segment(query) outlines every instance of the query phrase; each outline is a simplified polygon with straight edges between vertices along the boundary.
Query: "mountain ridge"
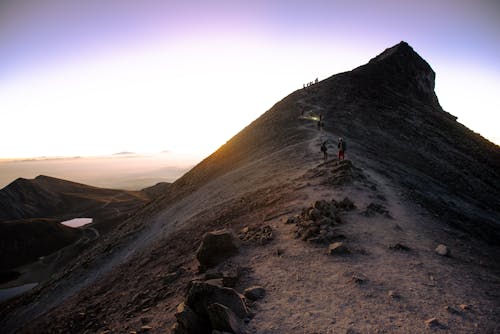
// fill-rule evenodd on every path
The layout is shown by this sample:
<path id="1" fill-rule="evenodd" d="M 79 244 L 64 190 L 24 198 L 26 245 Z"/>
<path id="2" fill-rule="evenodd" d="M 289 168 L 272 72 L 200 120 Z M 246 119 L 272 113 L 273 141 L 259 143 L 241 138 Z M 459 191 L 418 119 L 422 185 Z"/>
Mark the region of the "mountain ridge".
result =
<path id="1" fill-rule="evenodd" d="M 167 331 L 176 321 L 175 311 L 189 282 L 202 278 L 194 254 L 204 233 L 215 229 L 230 228 L 240 233 L 264 227 L 272 229 L 274 239 L 264 244 L 243 242 L 239 254 L 215 269 L 241 268 L 243 272 L 235 288 L 241 290 L 252 285 L 263 285 L 267 292 L 263 302 L 250 304 L 254 317 L 244 328 L 251 333 L 338 332 L 360 332 L 427 333 L 426 320 L 436 316 L 439 327 L 454 333 L 487 332 L 500 317 L 497 296 L 490 293 L 499 289 L 498 245 L 500 213 L 498 209 L 500 150 L 459 124 L 440 107 L 433 91 L 428 90 L 433 84 L 432 71 L 409 46 L 402 44 L 374 61 L 348 72 L 337 74 L 314 85 L 291 93 L 212 154 L 171 185 L 155 200 L 121 223 L 108 238 L 98 240 L 95 245 L 34 292 L 11 302 L 0 322 L 6 328 L 31 333 L 42 327 L 49 332 L 120 331 L 139 331 L 146 323 L 154 333 Z M 342 213 L 332 231 L 350 251 L 350 255 L 331 257 L 326 255 L 324 246 L 293 238 L 302 227 L 286 223 L 323 202 L 339 203 L 348 196 L 354 204 L 352 211 Z M 318 147 L 326 139 L 331 153 L 339 136 L 347 139 L 346 163 L 333 158 L 324 161 Z M 392 62 L 400 52 L 409 58 L 407 71 L 399 71 L 400 62 Z M 433 251 L 439 243 L 448 245 L 452 254 L 444 258 Z M 460 309 L 461 318 L 443 308 L 455 309 L 462 304 L 475 312 Z M 316 121 L 322 115 L 324 130 L 317 128 Z"/>

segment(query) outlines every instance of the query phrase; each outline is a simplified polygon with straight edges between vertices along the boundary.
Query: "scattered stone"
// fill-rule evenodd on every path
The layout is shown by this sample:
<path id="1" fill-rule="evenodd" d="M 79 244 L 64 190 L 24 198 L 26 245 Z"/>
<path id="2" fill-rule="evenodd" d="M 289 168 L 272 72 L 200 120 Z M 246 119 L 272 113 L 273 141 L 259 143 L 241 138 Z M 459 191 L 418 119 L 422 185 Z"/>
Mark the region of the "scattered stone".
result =
<path id="1" fill-rule="evenodd" d="M 163 282 L 165 285 L 169 284 L 173 282 L 181 275 L 181 271 L 176 271 L 166 274 L 164 278 L 163 277 Z"/>
<path id="2" fill-rule="evenodd" d="M 232 256 L 238 253 L 238 247 L 235 238 L 230 230 L 224 229 L 226 230 L 222 230 L 205 233 L 202 241 L 196 253 L 196 257 L 200 264 L 202 270 L 209 267 L 212 267 Z"/>
<path id="3" fill-rule="evenodd" d="M 264 288 L 261 286 L 253 286 L 244 290 L 244 296 L 249 299 L 255 301 L 264 298 L 266 292 Z"/>
<path id="4" fill-rule="evenodd" d="M 275 254 L 277 255 L 275 256 L 280 256 L 284 254 L 285 250 L 280 248 L 277 248 Z"/>
<path id="5" fill-rule="evenodd" d="M 308 214 L 309 218 L 314 221 L 321 217 L 322 216 L 321 211 L 314 207 L 309 209 Z"/>
<path id="6" fill-rule="evenodd" d="M 444 244 L 440 244 L 436 247 L 435 252 L 438 254 L 442 256 L 449 256 L 449 251 L 447 247 L 448 246 L 442 245 Z"/>
<path id="7" fill-rule="evenodd" d="M 445 326 L 439 322 L 437 318 L 431 318 L 427 320 L 426 319 L 425 323 L 427 327 L 432 328 L 445 328 Z"/>
<path id="8" fill-rule="evenodd" d="M 447 305 L 447 306 L 444 307 L 444 309 L 448 312 L 452 314 L 459 314 L 460 312 L 456 309 L 452 307 Z"/>
<path id="9" fill-rule="evenodd" d="M 401 296 L 393 290 L 389 290 L 391 291 L 388 291 L 388 296 L 393 299 L 399 299 Z"/>
<path id="10" fill-rule="evenodd" d="M 207 310 L 211 325 L 212 329 L 232 333 L 241 333 L 240 329 L 242 325 L 242 321 L 235 314 L 231 309 L 221 304 L 217 303 L 212 303 L 214 304 L 209 305 Z"/>
<path id="11" fill-rule="evenodd" d="M 256 242 L 260 244 L 265 244 L 274 239 L 273 233 L 272 229 L 270 225 L 263 225 L 265 226 L 260 226 L 246 227 L 241 230 L 238 236 L 240 240 L 247 242 Z"/>
<path id="12" fill-rule="evenodd" d="M 299 216 L 292 216 L 287 219 L 286 224 L 297 224 L 300 220 Z"/>
<path id="13" fill-rule="evenodd" d="M 360 275 L 356 275 L 356 274 L 352 276 L 351 281 L 357 284 L 361 284 L 365 282 L 366 280 L 366 278 Z"/>
<path id="14" fill-rule="evenodd" d="M 384 206 L 380 204 L 372 203 L 370 203 L 362 214 L 368 217 L 371 217 L 377 214 L 380 214 L 385 216 L 389 218 L 392 218 L 388 209 Z"/>
<path id="15" fill-rule="evenodd" d="M 342 201 L 337 203 L 337 208 L 348 211 L 355 209 L 356 207 L 352 201 L 349 197 L 345 197 Z"/>
<path id="16" fill-rule="evenodd" d="M 341 255 L 350 253 L 349 249 L 345 246 L 343 242 L 336 242 L 334 243 L 329 245 L 327 252 L 328 255 Z"/>
<path id="17" fill-rule="evenodd" d="M 141 330 L 144 331 L 148 331 L 152 329 L 154 327 L 147 325 L 143 325 L 145 326 L 141 326 Z"/>
<path id="18" fill-rule="evenodd" d="M 460 304 L 459 306 L 461 310 L 462 310 L 466 311 L 471 309 L 471 306 L 467 304 Z"/>
<path id="19" fill-rule="evenodd" d="M 319 200 L 315 202 L 314 207 L 315 208 L 319 210 L 322 216 L 327 217 L 334 217 L 336 212 L 336 205 L 331 203 L 333 202 L 329 202 L 325 200 Z"/>
<path id="20" fill-rule="evenodd" d="M 389 249 L 397 251 L 404 251 L 406 252 L 411 250 L 410 247 L 409 247 L 405 245 L 400 243 L 396 243 L 396 244 L 389 246 Z"/>

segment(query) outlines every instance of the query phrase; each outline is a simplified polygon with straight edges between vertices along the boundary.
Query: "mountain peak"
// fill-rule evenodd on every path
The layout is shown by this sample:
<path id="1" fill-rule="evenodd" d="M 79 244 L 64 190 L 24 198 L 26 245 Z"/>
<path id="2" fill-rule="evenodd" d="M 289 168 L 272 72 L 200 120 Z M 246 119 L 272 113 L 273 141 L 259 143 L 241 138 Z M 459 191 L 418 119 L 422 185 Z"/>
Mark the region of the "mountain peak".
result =
<path id="1" fill-rule="evenodd" d="M 385 50 L 380 54 L 369 61 L 369 63 L 360 67 L 355 70 L 359 73 L 369 76 L 373 83 L 382 87 L 389 86 L 402 93 L 408 95 L 414 95 L 417 99 L 429 102 L 439 107 L 439 103 L 434 91 L 435 83 L 435 73 L 431 67 L 407 42 L 401 41 L 401 42 Z"/>
<path id="2" fill-rule="evenodd" d="M 396 59 L 402 57 L 410 58 L 415 56 L 422 59 L 413 49 L 407 42 L 401 40 L 401 42 L 387 49 L 383 52 L 371 60 L 370 59 L 370 63 L 378 62 L 383 60 L 392 58 Z"/>

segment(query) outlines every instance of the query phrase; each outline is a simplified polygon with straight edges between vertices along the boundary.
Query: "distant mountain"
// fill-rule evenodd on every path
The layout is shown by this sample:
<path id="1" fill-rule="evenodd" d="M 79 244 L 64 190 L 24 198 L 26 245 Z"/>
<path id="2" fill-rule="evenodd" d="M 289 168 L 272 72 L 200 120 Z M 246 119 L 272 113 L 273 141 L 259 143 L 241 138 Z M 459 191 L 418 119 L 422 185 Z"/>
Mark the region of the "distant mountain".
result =
<path id="1" fill-rule="evenodd" d="M 291 93 L 174 183 L 158 186 L 162 194 L 137 211 L 45 282 L 37 290 L 0 307 L 0 325 L 7 332 L 33 333 L 41 328 L 48 332 L 136 332 L 209 333 L 232 326 L 231 332 L 268 333 L 327 332 L 370 333 L 425 333 L 434 329 L 452 333 L 493 333 L 500 318 L 498 297 L 500 264 L 500 148 L 464 126 L 442 109 L 434 90 L 435 71 L 406 43 L 401 41 L 360 67 Z M 206 271 L 195 255 L 206 232 L 231 228 L 238 240 L 239 252 Z M 247 307 L 251 316 L 243 319 L 215 303 L 215 292 L 222 288 L 221 304 L 230 292 L 243 312 Z M 262 300 L 241 301 L 236 293 L 259 285 L 265 292 Z M 338 137 L 346 139 L 346 161 L 336 159 Z M 224 324 L 206 320 L 223 312 Z M 329 155 L 325 160 L 319 146 L 326 141 Z M 47 191 L 42 198 L 58 200 Z M 322 118 L 325 127 L 318 126 L 317 119 Z"/>
<path id="2" fill-rule="evenodd" d="M 136 154 L 136 153 L 128 151 L 121 151 L 123 152 L 118 152 L 113 154 L 114 156 L 119 155 L 132 155 Z"/>
<path id="3" fill-rule="evenodd" d="M 32 180 L 20 178 L 0 190 L 0 221 L 34 218 L 54 218 L 63 220 L 78 217 L 93 217 L 96 221 L 112 219 L 118 216 L 127 216 L 150 200 L 147 194 L 139 191 L 128 191 L 99 188 L 46 176 L 41 175 Z"/>
<path id="4" fill-rule="evenodd" d="M 61 225 L 61 221 L 84 217 L 93 218 L 93 226 L 103 233 L 110 231 L 153 198 L 153 193 L 162 192 L 159 188 L 154 192 L 128 191 L 99 188 L 47 176 L 41 175 L 32 180 L 20 178 L 0 190 L 0 249 L 2 250 L 0 258 L 0 271 L 8 269 L 34 261 L 39 257 L 55 251 L 75 241 L 82 235 L 80 230 Z"/>

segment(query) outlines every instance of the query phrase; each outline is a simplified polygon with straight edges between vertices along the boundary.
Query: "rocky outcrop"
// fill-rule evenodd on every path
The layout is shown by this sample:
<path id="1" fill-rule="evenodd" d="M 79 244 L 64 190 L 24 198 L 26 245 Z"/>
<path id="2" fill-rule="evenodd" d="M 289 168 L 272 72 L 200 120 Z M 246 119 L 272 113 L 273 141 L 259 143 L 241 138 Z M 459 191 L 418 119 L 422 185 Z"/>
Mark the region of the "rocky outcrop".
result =
<path id="1" fill-rule="evenodd" d="M 296 224 L 295 238 L 299 238 L 305 241 L 322 244 L 328 244 L 337 239 L 344 239 L 343 235 L 340 234 L 333 228 L 342 222 L 341 216 L 342 212 L 352 210 L 355 208 L 354 203 L 347 197 L 339 202 L 333 200 L 329 201 L 323 200 L 316 201 L 313 206 L 303 209 L 300 215 L 289 217 L 286 222 L 288 224 Z"/>
<path id="2" fill-rule="evenodd" d="M 245 319 L 250 315 L 244 301 L 244 297 L 232 288 L 224 287 L 222 278 L 205 281 L 191 281 L 189 289 L 185 301 L 178 306 L 175 316 L 177 321 L 172 328 L 172 332 L 176 334 L 199 334 L 210 333 L 215 330 L 232 333 L 239 333 Z"/>

